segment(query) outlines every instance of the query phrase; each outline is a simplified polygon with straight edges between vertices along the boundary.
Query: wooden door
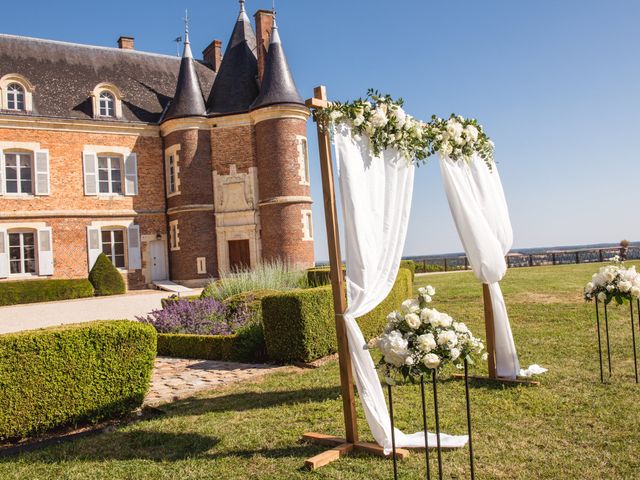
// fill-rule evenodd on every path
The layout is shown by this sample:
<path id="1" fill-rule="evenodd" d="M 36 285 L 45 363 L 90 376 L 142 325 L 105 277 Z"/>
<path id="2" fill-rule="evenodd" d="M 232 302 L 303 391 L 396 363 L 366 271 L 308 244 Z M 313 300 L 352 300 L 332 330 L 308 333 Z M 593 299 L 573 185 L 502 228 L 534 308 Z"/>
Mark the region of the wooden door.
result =
<path id="1" fill-rule="evenodd" d="M 233 271 L 250 268 L 250 254 L 249 239 L 243 240 L 232 240 L 228 241 L 229 257 L 229 265 L 230 271 Z"/>

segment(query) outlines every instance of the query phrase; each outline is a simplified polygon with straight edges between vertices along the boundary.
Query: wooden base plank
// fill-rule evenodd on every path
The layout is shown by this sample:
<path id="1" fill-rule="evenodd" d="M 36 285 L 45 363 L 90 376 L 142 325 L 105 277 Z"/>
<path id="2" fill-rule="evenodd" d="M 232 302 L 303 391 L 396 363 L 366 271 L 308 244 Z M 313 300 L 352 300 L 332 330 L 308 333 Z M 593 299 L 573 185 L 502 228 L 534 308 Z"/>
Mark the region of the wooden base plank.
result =
<path id="1" fill-rule="evenodd" d="M 502 377 L 497 377 L 493 378 L 488 376 L 470 375 L 469 378 L 471 380 L 477 380 L 491 382 L 495 382 L 509 384 L 516 384 L 532 386 L 540 386 L 540 382 L 523 378 L 518 378 L 514 379 Z M 464 379 L 464 374 L 453 374 L 452 377 L 456 379 Z"/>
<path id="2" fill-rule="evenodd" d="M 305 461 L 305 467 L 311 470 L 317 469 L 332 462 L 349 453 L 353 450 L 355 444 L 349 443 L 343 443 L 310 458 Z"/>
<path id="3" fill-rule="evenodd" d="M 371 454 L 379 456 L 391 458 L 392 454 L 385 455 L 383 448 L 377 444 L 366 442 L 358 442 L 354 444 L 356 450 L 364 451 Z M 407 458 L 410 454 L 409 450 L 402 448 L 396 448 L 396 458 L 401 459 Z"/>
<path id="4" fill-rule="evenodd" d="M 334 446 L 343 444 L 349 442 L 344 438 L 334 436 L 320 433 L 312 432 L 307 432 L 302 435 L 303 440 L 318 444 L 325 445 Z"/>

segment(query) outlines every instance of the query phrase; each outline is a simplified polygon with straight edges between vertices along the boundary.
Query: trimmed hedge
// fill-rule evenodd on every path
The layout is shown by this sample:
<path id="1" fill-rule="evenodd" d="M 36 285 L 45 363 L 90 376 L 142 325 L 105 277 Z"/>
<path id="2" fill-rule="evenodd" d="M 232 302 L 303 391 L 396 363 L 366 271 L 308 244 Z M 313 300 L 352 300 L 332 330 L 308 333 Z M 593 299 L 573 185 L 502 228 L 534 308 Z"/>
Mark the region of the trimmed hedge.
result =
<path id="1" fill-rule="evenodd" d="M 181 300 L 185 300 L 185 299 L 190 301 L 200 299 L 200 295 L 180 296 L 180 297 L 176 295 L 172 295 L 172 296 L 166 298 L 162 298 L 161 300 L 161 304 L 162 308 L 165 308 L 168 304 L 177 302 L 177 301 Z"/>
<path id="2" fill-rule="evenodd" d="M 331 286 L 323 286 L 314 288 L 288 291 L 265 297 L 262 301 L 263 319 L 267 352 L 270 359 L 280 361 L 298 361 L 309 362 L 335 352 L 337 348 Z M 357 320 L 366 339 L 370 340 L 381 333 L 386 323 L 386 315 L 400 306 L 401 302 L 413 296 L 411 271 L 405 268 L 400 268 L 394 287 L 385 300 L 372 311 Z"/>
<path id="3" fill-rule="evenodd" d="M 93 322 L 24 332 L 0 335 L 0 440 L 16 440 L 60 427 L 94 422 L 127 414 L 141 405 L 149 386 L 156 350 L 156 331 L 149 325 L 122 320 Z"/>
<path id="4" fill-rule="evenodd" d="M 89 280 L 94 287 L 96 296 L 104 296 L 120 294 L 124 294 L 126 290 L 125 284 L 121 274 L 118 270 L 104 253 L 100 253 L 96 261 L 89 274 Z"/>
<path id="5" fill-rule="evenodd" d="M 412 274 L 412 278 L 415 279 L 416 267 L 416 263 L 412 260 L 401 260 L 400 264 L 400 268 L 406 268 L 410 270 Z"/>
<path id="6" fill-rule="evenodd" d="M 311 268 L 307 270 L 307 280 L 308 286 L 312 288 L 331 284 L 330 273 L 330 267 L 326 267 L 317 267 Z M 343 274 L 346 272 L 346 268 L 343 264 Z"/>
<path id="7" fill-rule="evenodd" d="M 86 279 L 47 279 L 43 280 L 12 281 L 0 283 L 0 306 L 41 302 L 90 297 L 94 295 L 94 289 L 90 282 Z"/>
<path id="8" fill-rule="evenodd" d="M 262 298 L 271 295 L 280 293 L 274 290 L 260 290 L 249 292 L 240 293 L 223 301 L 232 311 L 244 305 L 250 310 L 252 318 L 251 323 L 232 335 L 159 334 L 158 335 L 158 355 L 183 358 L 214 360 L 253 362 L 259 362 L 267 359 L 262 322 Z M 165 299 L 169 301 L 175 301 L 175 299 Z"/>

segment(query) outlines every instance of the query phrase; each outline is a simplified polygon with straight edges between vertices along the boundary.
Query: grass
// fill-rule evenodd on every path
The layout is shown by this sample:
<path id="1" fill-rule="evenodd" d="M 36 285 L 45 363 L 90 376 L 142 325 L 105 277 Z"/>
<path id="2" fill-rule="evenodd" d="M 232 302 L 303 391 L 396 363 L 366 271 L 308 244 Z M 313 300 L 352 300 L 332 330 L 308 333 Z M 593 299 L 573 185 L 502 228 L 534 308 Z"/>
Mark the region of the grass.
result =
<path id="1" fill-rule="evenodd" d="M 614 377 L 609 385 L 599 384 L 597 349 L 592 305 L 582 303 L 580 291 L 597 264 L 513 269 L 502 283 L 522 364 L 538 363 L 549 368 L 540 387 L 509 387 L 480 383 L 471 385 L 477 479 L 637 479 L 640 471 L 640 386 L 633 384 L 628 309 L 611 307 L 611 326 Z M 268 376 L 263 381 L 210 392 L 164 407 L 165 415 L 102 434 L 6 458 L 0 459 L 0 479 L 204 479 L 387 479 L 392 477 L 391 462 L 363 454 L 346 457 L 313 473 L 302 469 L 304 459 L 320 452 L 324 448 L 299 442 L 303 431 L 343 434 L 337 363 L 299 374 L 285 373 Z M 481 287 L 469 271 L 416 278 L 417 287 L 430 283 L 438 289 L 433 306 L 467 322 L 476 333 L 483 334 Z M 444 379 L 439 389 L 443 431 L 456 434 L 465 434 L 463 383 Z M 416 387 L 398 387 L 394 396 L 397 425 L 406 432 L 420 429 L 419 399 Z M 444 452 L 445 479 L 468 478 L 466 450 Z M 424 479 L 424 455 L 419 451 L 400 464 L 400 479 Z M 371 439 L 358 404 L 361 437 Z M 484 364 L 475 370 L 485 372 Z"/>

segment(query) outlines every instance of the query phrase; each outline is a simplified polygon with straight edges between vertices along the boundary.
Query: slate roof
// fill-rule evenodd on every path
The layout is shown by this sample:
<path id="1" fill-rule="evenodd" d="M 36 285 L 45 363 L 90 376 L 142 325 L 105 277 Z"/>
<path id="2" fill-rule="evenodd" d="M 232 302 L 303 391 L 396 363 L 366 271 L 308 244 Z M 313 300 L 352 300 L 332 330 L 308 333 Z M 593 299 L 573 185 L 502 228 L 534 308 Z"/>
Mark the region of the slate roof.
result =
<path id="1" fill-rule="evenodd" d="M 192 55 L 188 33 L 188 30 L 185 35 L 185 42 L 183 55 L 180 66 L 176 89 L 173 100 L 170 102 L 169 107 L 162 121 L 181 117 L 206 116 L 206 106 L 196 72 L 196 65 Z"/>
<path id="2" fill-rule="evenodd" d="M 209 113 L 215 115 L 246 112 L 258 95 L 259 91 L 258 79 L 258 68 L 256 52 L 257 48 L 256 36 L 248 16 L 242 7 L 223 57 L 221 65 L 207 103 Z"/>
<path id="3" fill-rule="evenodd" d="M 156 123 L 174 94 L 176 88 L 181 61 L 178 57 L 114 48 L 91 46 L 19 36 L 0 34 L 0 77 L 10 73 L 17 73 L 27 78 L 35 87 L 33 98 L 33 115 L 75 119 L 93 119 L 91 93 L 99 83 L 107 82 L 115 85 L 123 93 L 122 110 L 122 121 Z M 199 62 L 193 62 L 201 91 L 209 92 L 215 78 L 215 71 Z"/>
<path id="4" fill-rule="evenodd" d="M 259 95 L 251 107 L 252 110 L 276 104 L 304 104 L 293 79 L 282 45 L 275 18 L 268 51 L 265 61 L 265 68 Z"/>

